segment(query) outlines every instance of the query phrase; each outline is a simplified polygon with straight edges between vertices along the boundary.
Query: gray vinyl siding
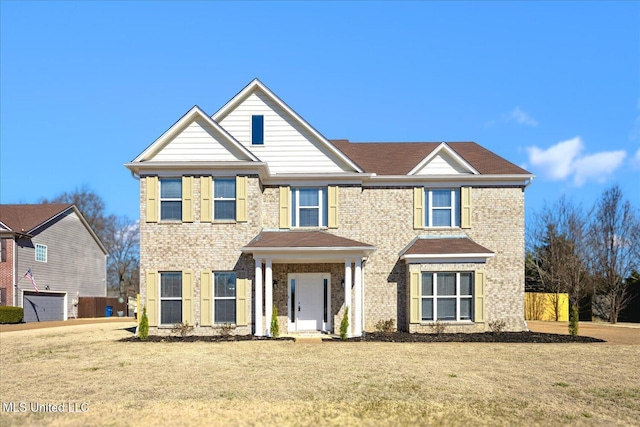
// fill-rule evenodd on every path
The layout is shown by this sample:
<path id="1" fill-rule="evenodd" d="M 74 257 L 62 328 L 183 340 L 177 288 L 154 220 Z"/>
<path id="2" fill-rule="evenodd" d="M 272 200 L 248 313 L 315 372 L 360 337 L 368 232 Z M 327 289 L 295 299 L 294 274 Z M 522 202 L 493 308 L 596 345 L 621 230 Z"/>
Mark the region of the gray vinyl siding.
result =
<path id="1" fill-rule="evenodd" d="M 74 314 L 73 300 L 79 296 L 106 296 L 106 256 L 99 245 L 74 211 L 72 209 L 32 233 L 33 239 L 18 239 L 17 258 L 16 262 L 18 286 L 19 290 L 34 290 L 32 284 L 23 274 L 30 268 L 40 291 L 44 291 L 47 285 L 51 291 L 67 291 L 67 309 L 68 317 L 72 318 Z M 47 262 L 40 262 L 35 260 L 35 244 L 42 244 L 47 246 Z"/>

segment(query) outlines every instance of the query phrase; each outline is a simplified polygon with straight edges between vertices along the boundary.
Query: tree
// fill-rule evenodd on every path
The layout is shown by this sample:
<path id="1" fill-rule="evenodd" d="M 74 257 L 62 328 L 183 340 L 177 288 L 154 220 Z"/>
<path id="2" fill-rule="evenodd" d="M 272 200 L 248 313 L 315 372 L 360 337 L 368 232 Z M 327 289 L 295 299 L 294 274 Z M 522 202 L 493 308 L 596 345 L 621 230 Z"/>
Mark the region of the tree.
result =
<path id="1" fill-rule="evenodd" d="M 112 289 L 117 289 L 120 296 L 125 297 L 129 295 L 135 295 L 139 290 L 139 223 L 124 216 L 106 215 L 104 200 L 98 195 L 87 187 L 83 186 L 71 192 L 65 192 L 51 199 L 42 199 L 41 203 L 70 203 L 75 204 L 108 251 L 109 255 L 107 259 L 107 286 Z"/>
<path id="2" fill-rule="evenodd" d="M 596 284 L 596 291 L 605 297 L 605 303 L 608 308 L 608 320 L 612 323 L 616 323 L 620 313 L 631 301 L 632 295 L 629 291 L 630 281 L 624 279 L 639 269 L 640 245 L 640 221 L 637 213 L 628 201 L 624 201 L 621 189 L 616 185 L 603 193 L 597 204 L 590 228 L 589 250 L 591 258 L 592 271 Z"/>
<path id="3" fill-rule="evenodd" d="M 560 311 L 559 302 L 559 293 L 569 293 L 571 309 L 578 308 L 588 282 L 588 268 L 587 255 L 585 250 L 586 230 L 586 216 L 582 208 L 573 204 L 564 197 L 551 206 L 546 206 L 536 217 L 528 237 L 528 249 L 525 263 L 527 288 L 546 291 L 551 294 L 556 320 L 558 320 Z"/>

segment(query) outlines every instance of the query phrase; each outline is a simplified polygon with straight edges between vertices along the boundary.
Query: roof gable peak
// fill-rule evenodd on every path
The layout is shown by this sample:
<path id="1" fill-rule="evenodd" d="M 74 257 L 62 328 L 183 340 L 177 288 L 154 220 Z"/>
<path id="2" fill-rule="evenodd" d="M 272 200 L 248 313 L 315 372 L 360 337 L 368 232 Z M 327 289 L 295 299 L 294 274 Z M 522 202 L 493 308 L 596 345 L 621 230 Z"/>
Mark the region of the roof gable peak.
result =
<path id="1" fill-rule="evenodd" d="M 434 162 L 438 158 L 441 163 L 445 164 L 448 169 L 456 174 L 471 174 L 476 175 L 480 173 L 468 162 L 450 147 L 446 142 L 443 142 L 430 153 L 411 170 L 406 174 L 408 175 L 429 174 L 427 170 L 430 163 Z"/>

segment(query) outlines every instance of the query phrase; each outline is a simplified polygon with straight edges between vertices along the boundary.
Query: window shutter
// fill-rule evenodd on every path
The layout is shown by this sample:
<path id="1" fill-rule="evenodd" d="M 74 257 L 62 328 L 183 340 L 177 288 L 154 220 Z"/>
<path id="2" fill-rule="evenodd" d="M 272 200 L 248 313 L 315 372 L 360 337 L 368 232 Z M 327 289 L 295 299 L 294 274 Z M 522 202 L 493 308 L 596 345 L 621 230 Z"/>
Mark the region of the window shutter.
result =
<path id="1" fill-rule="evenodd" d="M 338 228 L 338 186 L 328 186 L 328 222 L 328 228 Z"/>
<path id="2" fill-rule="evenodd" d="M 410 323 L 416 324 L 421 322 L 421 281 L 420 272 L 410 272 Z"/>
<path id="3" fill-rule="evenodd" d="M 149 326 L 157 326 L 158 322 L 157 314 L 158 312 L 158 275 L 157 271 L 146 271 L 146 296 L 147 302 L 146 307 Z"/>
<path id="4" fill-rule="evenodd" d="M 194 176 L 182 176 L 182 222 L 193 222 L 193 186 Z"/>
<path id="5" fill-rule="evenodd" d="M 200 290 L 201 301 L 200 308 L 200 326 L 212 326 L 212 271 L 201 271 Z"/>
<path id="6" fill-rule="evenodd" d="M 291 228 L 291 217 L 290 213 L 291 199 L 291 192 L 289 186 L 281 186 L 279 189 L 279 228 L 284 229 Z"/>
<path id="7" fill-rule="evenodd" d="M 194 325 L 193 318 L 193 271 L 186 270 L 182 272 L 182 323 L 189 323 L 189 325 Z"/>
<path id="8" fill-rule="evenodd" d="M 414 190 L 414 229 L 421 229 L 425 227 L 425 210 L 424 197 L 425 193 L 424 188 L 420 187 L 416 187 Z"/>
<path id="9" fill-rule="evenodd" d="M 148 176 L 145 178 L 146 184 L 146 222 L 158 222 L 158 176 Z"/>
<path id="10" fill-rule="evenodd" d="M 474 322 L 479 323 L 485 323 L 485 295 L 486 275 L 486 271 L 475 271 L 474 298 Z"/>
<path id="11" fill-rule="evenodd" d="M 461 187 L 461 228 L 471 228 L 471 220 L 472 200 L 471 193 L 472 187 Z"/>
<path id="12" fill-rule="evenodd" d="M 248 325 L 248 291 L 248 287 L 249 279 L 236 279 L 236 326 L 244 326 Z"/>
<path id="13" fill-rule="evenodd" d="M 212 222 L 212 203 L 211 199 L 212 195 L 212 176 L 202 176 L 200 179 L 200 222 Z"/>
<path id="14" fill-rule="evenodd" d="M 248 205 L 247 201 L 248 183 L 248 177 L 244 176 L 236 176 L 236 222 L 248 222 Z"/>

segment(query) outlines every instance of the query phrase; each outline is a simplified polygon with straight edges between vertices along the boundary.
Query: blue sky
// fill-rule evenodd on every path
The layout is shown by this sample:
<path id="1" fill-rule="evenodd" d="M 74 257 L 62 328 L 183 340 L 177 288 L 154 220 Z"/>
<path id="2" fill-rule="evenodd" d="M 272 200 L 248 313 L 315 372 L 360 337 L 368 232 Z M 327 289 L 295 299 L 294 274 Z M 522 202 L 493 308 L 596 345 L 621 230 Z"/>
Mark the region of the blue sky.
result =
<path id="1" fill-rule="evenodd" d="M 617 182 L 633 205 L 640 206 L 640 2 L 238 2 L 0 2 L 0 203 L 33 203 L 85 185 L 106 199 L 108 213 L 138 218 L 138 184 L 122 164 L 132 160 L 195 104 L 211 115 L 256 76 L 326 137 L 357 141 L 474 141 L 538 175 L 526 193 L 527 215 L 564 194 L 589 208 L 604 190 Z"/>

